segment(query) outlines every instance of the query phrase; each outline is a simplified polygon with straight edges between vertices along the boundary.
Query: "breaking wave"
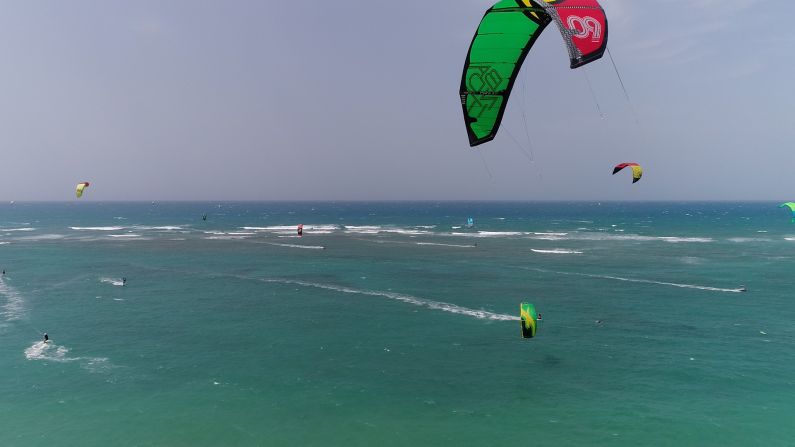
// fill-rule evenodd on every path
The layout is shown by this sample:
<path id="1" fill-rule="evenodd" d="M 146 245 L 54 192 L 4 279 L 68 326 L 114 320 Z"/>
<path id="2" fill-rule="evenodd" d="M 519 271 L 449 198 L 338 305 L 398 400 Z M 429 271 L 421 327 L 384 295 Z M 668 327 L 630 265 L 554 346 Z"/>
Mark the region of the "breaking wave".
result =
<path id="1" fill-rule="evenodd" d="M 581 251 L 565 249 L 550 249 L 546 250 L 542 249 L 532 249 L 530 250 L 536 253 L 549 254 L 582 254 L 583 252 Z"/>

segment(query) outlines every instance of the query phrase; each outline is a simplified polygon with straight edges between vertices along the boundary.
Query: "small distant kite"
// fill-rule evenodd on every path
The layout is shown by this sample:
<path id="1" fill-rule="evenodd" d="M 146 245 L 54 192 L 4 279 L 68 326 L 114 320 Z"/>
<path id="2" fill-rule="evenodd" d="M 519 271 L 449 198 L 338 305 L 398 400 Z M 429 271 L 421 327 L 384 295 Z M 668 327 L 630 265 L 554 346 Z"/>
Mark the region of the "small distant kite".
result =
<path id="1" fill-rule="evenodd" d="M 89 187 L 90 183 L 88 182 L 82 182 L 77 184 L 76 189 L 76 197 L 78 198 L 82 197 L 85 188 Z"/>
<path id="2" fill-rule="evenodd" d="M 641 166 L 636 163 L 622 163 L 615 166 L 613 170 L 613 175 L 614 175 L 623 169 L 627 167 L 631 167 L 633 175 L 633 183 L 635 183 L 641 179 L 643 172 Z"/>
<path id="3" fill-rule="evenodd" d="M 779 208 L 789 208 L 792 214 L 792 222 L 795 223 L 795 202 L 787 202 L 780 205 L 779 204 Z"/>

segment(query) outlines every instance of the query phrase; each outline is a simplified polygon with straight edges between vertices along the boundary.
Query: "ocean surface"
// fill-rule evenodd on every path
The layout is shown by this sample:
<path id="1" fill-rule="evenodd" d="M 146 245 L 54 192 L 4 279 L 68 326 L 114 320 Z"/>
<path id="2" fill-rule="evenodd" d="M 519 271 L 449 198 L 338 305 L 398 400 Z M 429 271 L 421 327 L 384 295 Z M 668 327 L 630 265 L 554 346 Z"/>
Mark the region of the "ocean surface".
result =
<path id="1" fill-rule="evenodd" d="M 174 203 L 100 203 L 83 200 L 67 203 L 0 203 L 0 210 L 0 328 L 0 446 L 632 446 L 795 446 L 795 225 L 777 203 Z M 521 339 L 518 317 L 521 301 L 531 301 L 544 316 L 536 339 Z M 304 237 L 297 237 L 296 225 L 304 224 Z"/>

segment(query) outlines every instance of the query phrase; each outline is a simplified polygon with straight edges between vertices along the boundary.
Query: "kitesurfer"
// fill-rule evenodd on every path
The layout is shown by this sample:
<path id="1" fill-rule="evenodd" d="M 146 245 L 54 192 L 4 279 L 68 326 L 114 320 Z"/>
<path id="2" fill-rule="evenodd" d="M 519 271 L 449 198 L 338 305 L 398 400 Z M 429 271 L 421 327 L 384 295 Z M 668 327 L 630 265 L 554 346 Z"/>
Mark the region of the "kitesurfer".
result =
<path id="1" fill-rule="evenodd" d="M 49 338 L 47 333 L 44 333 L 43 338 L 44 343 L 48 343 L 49 342 Z"/>
<path id="2" fill-rule="evenodd" d="M 748 289 L 745 287 L 747 286 L 741 285 L 738 290 L 741 292 L 747 292 Z"/>
<path id="3" fill-rule="evenodd" d="M 127 281 L 126 277 L 123 277 L 122 280 L 122 286 L 125 286 Z"/>
<path id="4" fill-rule="evenodd" d="M 537 321 L 541 321 L 542 319 L 542 315 L 541 313 L 537 313 Z"/>

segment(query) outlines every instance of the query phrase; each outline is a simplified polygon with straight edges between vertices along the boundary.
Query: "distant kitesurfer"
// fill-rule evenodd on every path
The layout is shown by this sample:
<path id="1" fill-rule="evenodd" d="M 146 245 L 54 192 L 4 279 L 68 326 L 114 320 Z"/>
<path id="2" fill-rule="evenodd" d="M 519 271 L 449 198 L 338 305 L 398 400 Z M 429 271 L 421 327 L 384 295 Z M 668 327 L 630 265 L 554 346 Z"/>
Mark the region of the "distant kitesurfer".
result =
<path id="1" fill-rule="evenodd" d="M 207 214 L 205 214 L 202 216 L 202 220 L 205 221 L 207 220 Z"/>
<path id="2" fill-rule="evenodd" d="M 47 333 L 44 333 L 43 338 L 44 343 L 48 343 L 49 342 L 49 338 Z"/>
<path id="3" fill-rule="evenodd" d="M 595 320 L 595 324 L 600 325 L 604 324 L 603 323 L 603 320 Z"/>
<path id="4" fill-rule="evenodd" d="M 122 280 L 122 286 L 125 286 L 127 281 L 126 277 L 123 277 Z"/>
<path id="5" fill-rule="evenodd" d="M 741 285 L 738 290 L 741 292 L 747 292 L 748 289 L 745 287 L 747 286 Z"/>
<path id="6" fill-rule="evenodd" d="M 537 321 L 541 321 L 542 319 L 542 315 L 541 313 L 537 313 Z"/>

